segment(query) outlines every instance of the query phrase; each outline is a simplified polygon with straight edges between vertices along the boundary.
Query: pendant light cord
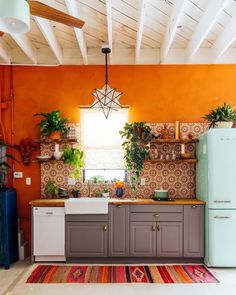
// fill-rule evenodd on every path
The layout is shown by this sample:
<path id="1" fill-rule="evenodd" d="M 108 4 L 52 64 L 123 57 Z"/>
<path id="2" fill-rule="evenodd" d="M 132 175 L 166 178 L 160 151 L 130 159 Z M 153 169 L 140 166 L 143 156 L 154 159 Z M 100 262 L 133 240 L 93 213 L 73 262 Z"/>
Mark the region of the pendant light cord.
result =
<path id="1" fill-rule="evenodd" d="M 105 59 L 106 69 L 105 80 L 105 84 L 108 84 L 108 53 L 105 53 Z"/>

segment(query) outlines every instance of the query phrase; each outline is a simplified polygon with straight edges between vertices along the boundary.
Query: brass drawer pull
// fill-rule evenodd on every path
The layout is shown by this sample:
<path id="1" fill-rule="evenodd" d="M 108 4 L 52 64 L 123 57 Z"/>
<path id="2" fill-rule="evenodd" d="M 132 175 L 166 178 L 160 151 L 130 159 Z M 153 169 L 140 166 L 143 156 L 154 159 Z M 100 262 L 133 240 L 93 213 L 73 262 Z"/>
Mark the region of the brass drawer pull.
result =
<path id="1" fill-rule="evenodd" d="M 156 226 L 152 226 L 152 230 L 155 231 L 156 230 Z"/>
<path id="2" fill-rule="evenodd" d="M 121 208 L 123 206 L 119 204 L 116 205 L 117 208 Z"/>
<path id="3" fill-rule="evenodd" d="M 192 205 L 192 207 L 191 205 L 192 209 L 196 209 L 197 207 L 197 205 Z"/>
<path id="4" fill-rule="evenodd" d="M 157 231 L 160 231 L 160 226 L 158 224 L 157 229 Z"/>
<path id="5" fill-rule="evenodd" d="M 105 230 L 103 231 L 107 231 L 107 225 L 105 225 L 103 229 Z"/>
<path id="6" fill-rule="evenodd" d="M 154 217 L 159 217 L 159 214 L 154 214 Z"/>

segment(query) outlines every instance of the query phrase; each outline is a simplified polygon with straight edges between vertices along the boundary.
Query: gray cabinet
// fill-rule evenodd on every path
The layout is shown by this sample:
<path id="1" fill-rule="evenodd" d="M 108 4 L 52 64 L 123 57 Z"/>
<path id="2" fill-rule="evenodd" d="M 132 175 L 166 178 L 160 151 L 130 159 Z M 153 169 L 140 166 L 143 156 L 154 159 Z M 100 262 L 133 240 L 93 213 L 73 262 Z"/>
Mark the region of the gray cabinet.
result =
<path id="1" fill-rule="evenodd" d="M 132 222 L 131 224 L 130 241 L 130 256 L 135 257 L 152 257 L 156 256 L 156 223 L 154 222 Z"/>
<path id="2" fill-rule="evenodd" d="M 184 208 L 184 257 L 204 257 L 204 205 L 185 205 Z"/>
<path id="3" fill-rule="evenodd" d="M 71 217 L 67 217 L 66 228 L 66 255 L 69 259 L 69 257 L 104 257 L 108 256 L 108 222 L 104 221 L 84 221 L 76 220 L 76 215 Z M 92 218 L 96 219 L 95 217 Z"/>
<path id="4" fill-rule="evenodd" d="M 129 255 L 129 205 L 110 205 L 109 208 L 109 256 L 112 257 L 128 257 Z"/>
<path id="5" fill-rule="evenodd" d="M 157 256 L 160 257 L 182 257 L 183 255 L 183 226 L 182 222 L 161 222 L 157 224 Z"/>

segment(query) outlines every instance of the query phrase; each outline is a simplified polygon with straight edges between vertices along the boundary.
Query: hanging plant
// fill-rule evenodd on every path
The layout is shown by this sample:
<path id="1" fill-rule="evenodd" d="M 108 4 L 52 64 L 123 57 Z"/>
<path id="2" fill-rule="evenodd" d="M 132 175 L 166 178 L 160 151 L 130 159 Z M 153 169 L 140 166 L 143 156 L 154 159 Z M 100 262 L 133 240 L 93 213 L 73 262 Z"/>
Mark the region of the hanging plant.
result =
<path id="1" fill-rule="evenodd" d="M 64 162 L 68 164 L 73 166 L 73 171 L 70 176 L 71 177 L 73 178 L 76 177 L 79 179 L 81 176 L 81 170 L 84 166 L 84 153 L 77 148 L 69 147 L 70 146 L 65 146 L 63 150 L 63 154 Z"/>
<path id="2" fill-rule="evenodd" d="M 144 161 L 149 158 L 149 149 L 148 144 L 151 140 L 152 135 L 151 134 L 151 128 L 144 122 L 135 122 L 133 123 L 126 123 L 123 129 L 120 133 L 121 137 L 125 139 L 123 145 L 125 148 L 125 157 L 126 164 L 129 174 L 129 181 L 133 192 L 137 192 L 137 188 L 140 183 L 140 179 L 144 164 Z"/>

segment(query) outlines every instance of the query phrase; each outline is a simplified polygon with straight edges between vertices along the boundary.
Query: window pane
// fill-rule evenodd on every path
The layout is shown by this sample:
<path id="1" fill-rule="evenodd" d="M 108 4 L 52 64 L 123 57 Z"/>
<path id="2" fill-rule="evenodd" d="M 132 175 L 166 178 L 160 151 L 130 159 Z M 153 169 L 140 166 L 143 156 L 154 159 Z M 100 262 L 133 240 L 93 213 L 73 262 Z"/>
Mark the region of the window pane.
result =
<path id="1" fill-rule="evenodd" d="M 126 174 L 125 170 L 91 170 L 87 169 L 89 170 L 84 170 L 84 181 L 90 180 L 92 177 L 97 176 L 95 177 L 101 176 L 106 181 L 112 181 L 115 179 L 122 181 L 125 181 L 126 175 Z"/>
<path id="2" fill-rule="evenodd" d="M 86 149 L 85 152 L 85 165 L 86 169 L 123 169 L 125 168 L 124 163 L 124 150 L 122 149 Z"/>

